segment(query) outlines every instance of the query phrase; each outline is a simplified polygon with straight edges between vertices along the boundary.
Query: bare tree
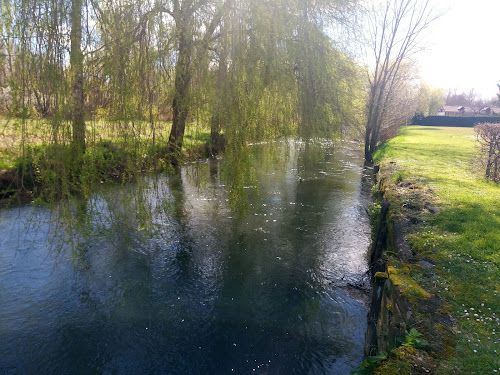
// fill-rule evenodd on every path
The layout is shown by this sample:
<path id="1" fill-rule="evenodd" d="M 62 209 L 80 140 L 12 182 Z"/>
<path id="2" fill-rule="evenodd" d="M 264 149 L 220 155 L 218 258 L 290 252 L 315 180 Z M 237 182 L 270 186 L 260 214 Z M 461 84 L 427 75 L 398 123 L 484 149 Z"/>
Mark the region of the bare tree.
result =
<path id="1" fill-rule="evenodd" d="M 452 91 L 449 91 L 446 100 L 446 105 L 461 106 L 467 107 L 467 112 L 472 114 L 476 116 L 481 115 L 481 111 L 486 107 L 494 104 L 494 100 L 489 101 L 484 99 L 472 88 L 468 91 L 458 93 L 456 89 Z"/>
<path id="2" fill-rule="evenodd" d="M 369 78 L 369 99 L 367 113 L 367 119 L 365 135 L 365 159 L 368 163 L 372 162 L 372 156 L 380 139 L 380 133 L 383 125 L 389 115 L 391 101 L 396 93 L 395 89 L 400 78 L 401 69 L 405 61 L 411 59 L 420 49 L 420 37 L 423 32 L 435 18 L 429 6 L 429 0 L 386 0 L 381 8 L 372 10 L 370 21 L 370 41 L 371 53 L 374 59 L 374 71 Z"/>
<path id="3" fill-rule="evenodd" d="M 485 106 L 486 104 L 485 100 L 480 97 L 474 90 L 475 89 L 471 89 L 468 93 L 465 94 L 465 104 L 471 109 L 474 114 L 475 115 L 479 115 L 481 111 Z"/>
<path id="4" fill-rule="evenodd" d="M 397 78 L 394 82 L 392 90 L 392 95 L 388 98 L 386 106 L 386 114 L 380 129 L 378 137 L 380 142 L 384 142 L 397 135 L 400 126 L 408 123 L 414 116 L 417 110 L 418 104 L 418 87 L 413 74 L 413 67 L 409 64 L 402 64 Z"/>

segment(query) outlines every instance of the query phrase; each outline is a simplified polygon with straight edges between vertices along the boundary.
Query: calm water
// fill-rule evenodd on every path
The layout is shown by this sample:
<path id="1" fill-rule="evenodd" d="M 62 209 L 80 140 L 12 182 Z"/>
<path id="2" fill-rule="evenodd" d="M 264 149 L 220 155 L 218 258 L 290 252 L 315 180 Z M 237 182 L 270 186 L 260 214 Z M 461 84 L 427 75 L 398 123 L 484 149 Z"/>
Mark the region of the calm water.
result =
<path id="1" fill-rule="evenodd" d="M 287 145 L 252 145 L 240 184 L 227 182 L 216 161 L 188 165 L 175 177 L 148 177 L 132 186 L 101 192 L 67 210 L 25 207 L 0 211 L 0 374 L 347 374 L 361 363 L 366 323 L 366 307 L 346 284 L 359 281 L 366 270 L 365 256 L 369 239 L 369 229 L 363 205 L 367 198 L 362 191 L 362 160 L 358 145 L 348 144 L 335 148 L 327 144 L 307 147 L 292 142 Z M 245 214 L 238 214 L 229 204 L 249 208 Z M 231 201 L 239 190 L 241 202 Z"/>

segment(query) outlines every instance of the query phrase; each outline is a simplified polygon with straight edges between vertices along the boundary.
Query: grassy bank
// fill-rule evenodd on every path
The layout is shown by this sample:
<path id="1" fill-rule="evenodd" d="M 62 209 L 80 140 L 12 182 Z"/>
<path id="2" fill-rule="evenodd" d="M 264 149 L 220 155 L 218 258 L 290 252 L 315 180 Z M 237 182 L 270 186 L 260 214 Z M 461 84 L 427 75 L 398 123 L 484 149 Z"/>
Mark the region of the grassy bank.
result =
<path id="1" fill-rule="evenodd" d="M 98 121 L 87 122 L 86 136 L 87 150 L 81 162 L 77 184 L 75 186 L 75 177 L 71 175 L 73 155 L 71 149 L 71 127 L 69 123 L 62 122 L 55 126 L 52 122 L 41 119 L 37 120 L 31 119 L 27 120 L 0 118 L 0 202 L 4 203 L 14 196 L 23 196 L 23 200 L 41 196 L 43 200 L 57 199 L 53 195 L 60 196 L 88 189 L 96 182 L 115 181 L 121 182 L 132 178 L 137 172 L 170 170 L 172 166 L 165 159 L 168 153 L 167 144 L 171 126 L 171 122 L 156 122 L 153 127 L 147 122 L 134 122 L 118 123 Z M 188 128 L 185 135 L 183 151 L 186 159 L 193 159 L 204 156 L 207 151 L 206 145 L 210 140 L 210 129 L 192 125 Z"/>
<path id="2" fill-rule="evenodd" d="M 447 360 L 439 363 L 437 374 L 489 374 L 500 373 L 500 186 L 485 181 L 482 169 L 477 161 L 477 152 L 474 130 L 470 128 L 415 127 L 405 127 L 399 136 L 389 142 L 376 153 L 375 160 L 380 164 L 387 194 L 393 196 L 400 206 L 397 215 L 404 215 L 410 225 L 405 225 L 404 234 L 416 259 L 423 259 L 436 266 L 429 268 L 410 265 L 411 277 L 430 294 L 447 302 L 446 309 L 455 321 L 456 350 L 447 356 Z M 427 334 L 426 340 L 433 341 L 432 335 Z"/>
<path id="3" fill-rule="evenodd" d="M 46 146 L 54 143 L 54 139 L 60 144 L 68 143 L 71 139 L 71 124 L 63 122 L 57 124 L 57 134 L 54 136 L 54 125 L 51 121 L 42 119 L 28 119 L 4 118 L 0 117 L 0 170 L 13 169 L 16 165 L 17 159 L 22 157 L 23 149 Z M 131 146 L 140 147 L 144 151 L 154 146 L 153 141 L 154 134 L 155 144 L 159 147 L 166 145 L 170 134 L 171 122 L 166 121 L 154 122 L 154 132 L 151 124 L 143 121 L 114 122 L 108 121 L 87 121 L 86 134 L 87 145 L 91 148 L 104 142 L 110 142 L 122 148 Z M 201 146 L 209 141 L 210 128 L 194 125 L 186 129 L 184 148 L 189 152 Z"/>

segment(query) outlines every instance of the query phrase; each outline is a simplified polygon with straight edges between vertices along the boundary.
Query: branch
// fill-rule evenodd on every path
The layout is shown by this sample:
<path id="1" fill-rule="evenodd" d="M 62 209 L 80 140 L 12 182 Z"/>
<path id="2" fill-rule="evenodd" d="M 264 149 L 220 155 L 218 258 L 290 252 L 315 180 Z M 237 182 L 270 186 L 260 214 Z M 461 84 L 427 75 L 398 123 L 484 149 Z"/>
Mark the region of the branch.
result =
<path id="1" fill-rule="evenodd" d="M 158 14 L 165 13 L 169 14 L 173 18 L 175 19 L 174 14 L 171 10 L 163 6 L 159 5 L 157 5 L 150 10 L 143 14 L 134 31 L 136 35 L 140 35 L 143 31 L 145 28 L 150 17 L 155 16 Z"/>
<path id="2" fill-rule="evenodd" d="M 232 0 L 226 0 L 223 5 L 218 8 L 206 30 L 202 40 L 201 41 L 201 45 L 206 49 L 208 49 L 208 46 L 211 40 L 213 39 L 215 30 L 220 23 L 225 12 L 227 10 L 231 7 Z"/>

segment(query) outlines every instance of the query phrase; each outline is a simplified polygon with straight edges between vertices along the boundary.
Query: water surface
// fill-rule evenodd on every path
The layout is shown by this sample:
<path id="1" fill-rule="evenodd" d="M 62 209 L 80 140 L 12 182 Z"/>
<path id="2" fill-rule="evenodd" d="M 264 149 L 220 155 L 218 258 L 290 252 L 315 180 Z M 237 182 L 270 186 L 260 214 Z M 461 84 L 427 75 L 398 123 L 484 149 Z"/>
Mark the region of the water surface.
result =
<path id="1" fill-rule="evenodd" d="M 362 190 L 362 158 L 357 144 L 334 146 L 327 143 L 309 146 L 297 143 L 252 146 L 240 182 L 225 180 L 219 159 L 184 166 L 179 176 L 150 176 L 127 187 L 110 189 L 94 194 L 88 201 L 75 203 L 69 210 L 26 207 L 3 210 L 0 216 L 0 374 L 347 374 L 361 363 L 366 325 L 366 306 L 348 285 L 358 283 L 366 269 L 365 254 L 368 246 L 369 230 L 364 211 L 366 195 Z M 247 207 L 241 215 L 233 207 Z M 231 201 L 237 195 L 242 202 Z"/>

